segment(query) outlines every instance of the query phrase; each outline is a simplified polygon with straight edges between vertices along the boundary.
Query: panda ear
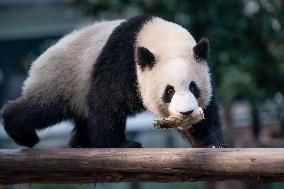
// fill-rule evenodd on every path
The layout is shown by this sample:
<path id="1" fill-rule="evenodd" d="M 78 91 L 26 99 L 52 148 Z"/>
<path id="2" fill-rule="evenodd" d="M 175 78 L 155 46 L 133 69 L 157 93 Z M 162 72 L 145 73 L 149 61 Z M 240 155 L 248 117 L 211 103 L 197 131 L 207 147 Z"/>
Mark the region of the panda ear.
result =
<path id="1" fill-rule="evenodd" d="M 138 47 L 137 52 L 137 62 L 138 64 L 142 70 L 142 71 L 146 68 L 152 69 L 151 68 L 154 66 L 155 62 L 155 58 L 154 54 L 147 49 L 148 48 L 142 47 Z"/>
<path id="2" fill-rule="evenodd" d="M 194 56 L 197 61 L 208 61 L 210 53 L 209 41 L 208 38 L 202 38 L 193 48 L 193 50 Z"/>

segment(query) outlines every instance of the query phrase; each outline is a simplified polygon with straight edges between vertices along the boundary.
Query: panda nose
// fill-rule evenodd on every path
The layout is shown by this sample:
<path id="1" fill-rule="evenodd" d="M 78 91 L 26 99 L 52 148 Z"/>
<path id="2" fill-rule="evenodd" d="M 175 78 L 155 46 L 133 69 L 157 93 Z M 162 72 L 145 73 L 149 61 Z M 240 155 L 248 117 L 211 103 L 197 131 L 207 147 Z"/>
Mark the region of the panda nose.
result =
<path id="1" fill-rule="evenodd" d="M 190 114 L 194 111 L 192 110 L 190 111 L 185 112 L 181 112 L 179 113 L 185 116 L 191 115 Z"/>

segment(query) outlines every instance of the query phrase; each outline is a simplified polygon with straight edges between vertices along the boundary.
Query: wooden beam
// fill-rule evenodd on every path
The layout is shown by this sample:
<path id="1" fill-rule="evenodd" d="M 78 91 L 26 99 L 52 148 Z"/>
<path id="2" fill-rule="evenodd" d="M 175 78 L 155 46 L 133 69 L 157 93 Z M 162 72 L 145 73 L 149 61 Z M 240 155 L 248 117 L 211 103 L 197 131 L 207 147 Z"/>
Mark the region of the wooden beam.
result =
<path id="1" fill-rule="evenodd" d="M 108 182 L 137 181 L 166 182 L 210 180 L 211 181 L 232 179 L 237 180 L 260 181 L 284 181 L 284 149 L 279 148 L 235 149 L 215 149 L 163 148 L 149 149 L 37 149 L 15 150 L 0 150 L 0 184 L 23 183 L 85 183 Z"/>

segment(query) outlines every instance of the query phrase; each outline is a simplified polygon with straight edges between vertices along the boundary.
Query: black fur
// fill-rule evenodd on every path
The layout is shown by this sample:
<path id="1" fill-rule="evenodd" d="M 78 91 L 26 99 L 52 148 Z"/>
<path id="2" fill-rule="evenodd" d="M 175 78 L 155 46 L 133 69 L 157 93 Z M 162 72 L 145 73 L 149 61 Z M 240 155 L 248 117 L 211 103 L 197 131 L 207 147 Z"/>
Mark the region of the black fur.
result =
<path id="1" fill-rule="evenodd" d="M 42 102 L 48 102 L 47 99 L 42 100 L 34 98 L 35 99 L 29 99 L 22 97 L 16 100 L 6 103 L 2 110 L 3 114 L 4 124 L 4 128 L 8 134 L 17 144 L 32 147 L 40 140 L 36 132 L 36 129 L 41 129 L 49 126 L 63 120 L 67 118 L 69 114 L 64 102 L 61 98 L 56 100 L 55 99 L 46 103 Z"/>
<path id="2" fill-rule="evenodd" d="M 89 96 L 89 104 L 90 114 L 89 119 L 78 117 L 77 113 L 71 111 L 67 108 L 69 103 L 60 98 L 50 100 L 37 97 L 29 99 L 22 97 L 5 105 L 1 113 L 4 120 L 4 126 L 6 131 L 17 144 L 33 147 L 39 140 L 36 130 L 44 128 L 68 118 L 74 119 L 75 124 L 74 133 L 70 143 L 70 147 L 141 147 L 141 144 L 133 141 L 127 141 L 124 133 L 126 120 L 127 115 L 132 115 L 145 109 L 144 108 L 137 88 L 137 79 L 134 58 L 134 46 L 136 38 L 136 34 L 145 22 L 151 19 L 151 16 L 137 16 L 126 21 L 116 28 L 111 35 L 97 60 L 97 62 L 94 67 L 93 80 Z"/>
<path id="3" fill-rule="evenodd" d="M 89 96 L 89 105 L 90 111 L 88 123 L 88 137 L 90 140 L 90 147 L 132 147 L 142 146 L 137 143 L 127 141 L 124 133 L 127 116 L 135 114 L 145 109 L 144 108 L 137 87 L 137 77 L 134 56 L 134 49 L 137 33 L 144 23 L 152 18 L 149 16 L 138 16 L 130 19 L 123 23 L 115 29 L 111 35 L 97 60 L 96 64 L 94 65 L 93 80 Z"/>
<path id="4" fill-rule="evenodd" d="M 173 86 L 169 85 L 167 85 L 164 92 L 162 99 L 164 103 L 170 103 L 173 96 L 175 92 L 175 90 Z"/>
<path id="5" fill-rule="evenodd" d="M 194 55 L 197 60 L 200 61 L 208 61 L 210 53 L 209 42 L 210 41 L 206 38 L 202 38 L 193 48 Z"/>
<path id="6" fill-rule="evenodd" d="M 69 143 L 69 146 L 72 148 L 85 148 L 89 146 L 89 141 L 87 133 L 88 133 L 88 124 L 87 120 L 75 119 L 74 123 L 75 125 L 73 132 L 73 135 Z"/>
<path id="7" fill-rule="evenodd" d="M 201 96 L 200 91 L 200 89 L 199 89 L 194 81 L 192 81 L 189 86 L 189 89 L 191 93 L 196 97 L 194 98 L 199 98 Z"/>
<path id="8" fill-rule="evenodd" d="M 5 105 L 2 112 L 5 130 L 18 144 L 33 147 L 39 140 L 36 130 L 44 128 L 68 118 L 74 119 L 75 125 L 74 134 L 70 142 L 70 147 L 141 147 L 140 143 L 133 141 L 128 141 L 124 133 L 127 116 L 132 115 L 145 110 L 140 96 L 138 90 L 137 76 L 134 59 L 136 36 L 140 28 L 153 17 L 150 16 L 138 16 L 127 20 L 120 25 L 113 31 L 96 62 L 93 69 L 91 89 L 88 98 L 89 114 L 88 118 L 79 117 L 77 113 L 69 110 L 66 102 L 63 98 L 49 99 L 41 99 L 41 97 L 36 97 L 30 99 L 23 97 Z M 206 110 L 204 110 L 205 116 L 205 120 L 184 133 L 191 136 L 194 140 L 190 141 L 196 146 L 203 147 L 222 143 L 222 134 L 218 115 L 218 111 L 214 97 Z M 155 62 L 153 57 L 145 49 L 140 52 L 139 58 L 141 67 L 153 67 Z M 195 52 L 199 59 L 206 58 L 208 54 L 205 47 L 209 47 L 207 42 L 201 41 L 195 48 Z"/>
<path id="9" fill-rule="evenodd" d="M 141 68 L 142 70 L 142 71 L 146 68 L 152 69 L 151 68 L 154 66 L 155 62 L 155 57 L 147 48 L 143 47 L 138 47 L 137 52 L 137 62 Z"/>

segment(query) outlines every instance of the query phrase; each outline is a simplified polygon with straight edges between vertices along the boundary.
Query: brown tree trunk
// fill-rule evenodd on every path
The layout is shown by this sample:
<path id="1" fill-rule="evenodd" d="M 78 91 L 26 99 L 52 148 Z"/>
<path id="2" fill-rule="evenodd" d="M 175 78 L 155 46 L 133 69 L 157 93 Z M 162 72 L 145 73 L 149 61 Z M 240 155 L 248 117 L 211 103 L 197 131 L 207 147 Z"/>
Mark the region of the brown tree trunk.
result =
<path id="1" fill-rule="evenodd" d="M 170 149 L 166 148 L 152 149 L 113 149 L 82 149 L 18 150 L 0 150 L 0 184 L 23 183 L 84 183 L 107 182 L 142 181 L 167 182 L 208 180 L 207 181 L 232 179 L 237 180 L 262 181 L 284 181 L 284 149 L 278 148 L 232 149 L 228 148 L 222 149 L 192 149 L 188 148 Z"/>

